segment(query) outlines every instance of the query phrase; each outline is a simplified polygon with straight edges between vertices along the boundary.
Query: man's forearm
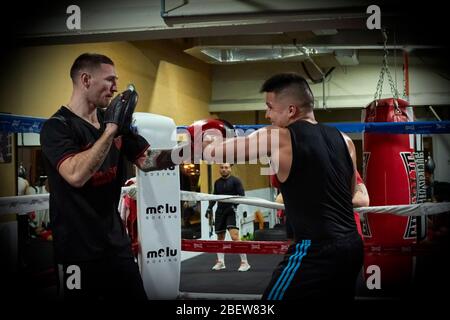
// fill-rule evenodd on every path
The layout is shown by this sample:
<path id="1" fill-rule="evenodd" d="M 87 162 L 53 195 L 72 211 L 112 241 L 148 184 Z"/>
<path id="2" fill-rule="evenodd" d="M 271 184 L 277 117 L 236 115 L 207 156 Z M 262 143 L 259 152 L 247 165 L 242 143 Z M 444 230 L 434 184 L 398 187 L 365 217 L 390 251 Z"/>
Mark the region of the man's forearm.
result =
<path id="1" fill-rule="evenodd" d="M 353 207 L 364 207 L 369 206 L 370 202 L 367 190 L 365 186 L 361 184 L 360 184 L 355 187 L 355 193 L 353 196 L 352 201 Z"/>
<path id="2" fill-rule="evenodd" d="M 158 170 L 162 170 L 170 167 L 176 165 L 172 159 L 172 149 L 158 150 L 153 150 L 150 148 L 148 148 L 145 153 L 145 155 L 142 159 L 138 160 L 138 167 L 145 172 L 153 171 Z"/>
<path id="3" fill-rule="evenodd" d="M 115 130 L 105 130 L 101 137 L 96 141 L 92 147 L 85 151 L 79 153 L 65 161 L 63 163 L 60 167 L 60 173 L 71 185 L 79 187 L 83 186 L 93 175 L 100 167 L 104 161 L 109 151 L 116 132 Z"/>
<path id="4" fill-rule="evenodd" d="M 137 159 L 135 163 L 138 167 L 140 169 L 145 172 L 158 170 L 162 170 L 173 166 L 181 164 L 183 160 L 187 160 L 185 157 L 186 153 L 185 152 L 189 145 L 185 144 L 177 144 L 174 148 L 168 149 L 153 149 L 149 147 L 145 152 L 144 155 Z"/>

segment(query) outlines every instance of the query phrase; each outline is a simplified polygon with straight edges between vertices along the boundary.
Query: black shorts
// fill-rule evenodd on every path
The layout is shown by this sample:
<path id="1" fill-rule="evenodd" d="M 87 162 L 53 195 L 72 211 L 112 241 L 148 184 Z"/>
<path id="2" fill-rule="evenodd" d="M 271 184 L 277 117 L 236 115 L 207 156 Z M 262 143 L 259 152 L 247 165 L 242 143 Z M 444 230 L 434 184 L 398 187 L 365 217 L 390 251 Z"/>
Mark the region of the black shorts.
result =
<path id="1" fill-rule="evenodd" d="M 59 265 L 59 279 L 60 291 L 64 294 L 64 299 L 73 300 L 146 300 L 147 298 L 137 263 L 131 258 L 126 258 L 113 257 L 109 258 L 70 264 Z"/>
<path id="2" fill-rule="evenodd" d="M 274 271 L 270 282 L 263 295 L 263 300 L 322 299 L 350 300 L 354 299 L 356 279 L 363 265 L 363 243 L 360 235 L 356 232 L 343 238 L 327 241 L 318 241 L 304 240 L 298 241 L 290 246 L 283 260 Z"/>
<path id="3" fill-rule="evenodd" d="M 237 227 L 236 218 L 236 212 L 234 207 L 228 207 L 230 208 L 221 209 L 217 209 L 215 213 L 215 233 L 222 233 L 229 229 L 240 229 Z"/>

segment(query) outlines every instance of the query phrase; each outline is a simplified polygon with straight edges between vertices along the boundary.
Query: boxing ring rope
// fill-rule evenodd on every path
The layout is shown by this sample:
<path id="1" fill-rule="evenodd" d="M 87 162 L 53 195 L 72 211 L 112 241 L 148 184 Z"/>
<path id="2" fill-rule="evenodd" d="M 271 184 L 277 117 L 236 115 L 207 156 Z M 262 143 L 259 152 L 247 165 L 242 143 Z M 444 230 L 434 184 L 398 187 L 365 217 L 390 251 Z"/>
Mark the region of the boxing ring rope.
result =
<path id="1" fill-rule="evenodd" d="M 450 212 L 450 202 L 438 202 L 440 203 L 425 202 L 425 203 L 405 205 L 377 206 L 354 208 L 360 215 L 366 213 L 393 214 L 403 216 L 423 216 L 439 214 L 446 212 Z M 30 195 L 7 197 L 0 197 L 0 214 L 25 214 L 32 211 L 39 210 L 44 210 L 49 208 L 49 194 L 41 194 L 39 195 Z M 181 201 L 214 201 L 239 204 L 243 204 L 268 208 L 273 209 L 284 209 L 284 205 L 282 204 L 255 197 L 220 195 L 215 195 L 185 191 L 180 191 Z M 136 191 L 136 186 L 122 187 L 121 196 Z"/>
<path id="2" fill-rule="evenodd" d="M 242 241 L 198 240 L 182 239 L 182 250 L 193 252 L 215 253 L 219 252 L 237 254 L 241 253 L 252 254 L 276 254 L 280 255 L 285 254 L 289 246 L 289 241 Z M 443 246 L 428 244 L 410 244 L 407 246 L 400 246 L 397 244 L 383 244 L 382 246 L 365 244 L 364 248 L 367 253 L 371 255 L 425 255 L 430 255 L 442 252 L 449 249 Z"/>
<path id="3" fill-rule="evenodd" d="M 441 134 L 450 133 L 450 121 L 440 121 L 436 122 L 420 121 L 415 122 L 383 122 L 361 123 L 323 123 L 329 126 L 335 127 L 339 130 L 346 133 L 380 133 L 403 134 Z M 244 131 L 251 130 L 256 130 L 266 126 L 267 125 L 234 125 L 235 129 Z M 177 128 L 182 129 L 187 128 L 184 126 Z"/>
<path id="4" fill-rule="evenodd" d="M 217 253 L 217 252 L 230 253 L 265 254 L 283 254 L 287 251 L 289 244 L 285 241 L 242 241 L 196 240 L 182 239 L 181 247 L 183 251 Z M 432 203 L 428 202 L 419 204 L 363 207 L 354 209 L 361 215 L 366 213 L 391 214 L 403 216 L 423 216 L 434 215 L 444 213 L 450 213 L 450 202 Z M 49 194 L 42 194 L 38 195 L 29 195 L 10 197 L 0 197 L 0 214 L 16 214 L 23 215 L 36 210 L 45 210 L 49 208 Z M 268 208 L 273 209 L 284 209 L 284 205 L 259 198 L 253 197 L 221 195 L 214 195 L 185 191 L 180 191 L 181 201 L 214 201 L 239 204 L 243 204 Z M 407 246 L 402 246 L 385 244 L 382 246 L 370 245 L 365 245 L 365 250 L 371 254 L 391 254 L 396 255 L 431 254 L 442 249 L 436 246 L 419 244 L 411 244 Z M 127 194 L 135 194 L 137 190 L 136 186 L 122 187 L 121 197 Z"/>
<path id="5" fill-rule="evenodd" d="M 429 202 L 420 204 L 402 205 L 378 206 L 354 208 L 361 215 L 367 213 L 392 214 L 403 216 L 421 216 L 432 215 L 450 211 L 450 202 L 433 203 Z M 260 198 L 241 196 L 217 195 L 184 191 L 181 191 L 181 199 L 184 201 L 215 201 L 250 205 L 264 207 L 272 209 L 284 209 L 284 204 L 273 202 Z"/>
<path id="6" fill-rule="evenodd" d="M 0 214 L 16 214 L 23 215 L 36 210 L 44 210 L 49 209 L 49 194 L 40 194 L 36 195 L 28 195 L 18 196 L 4 197 L 0 197 Z"/>
<path id="7" fill-rule="evenodd" d="M 194 252 L 204 252 L 215 253 L 219 252 L 230 253 L 267 254 L 284 254 L 288 248 L 288 242 L 284 241 L 228 241 L 194 240 L 182 239 L 182 250 Z M 450 213 L 450 202 L 446 202 L 434 203 L 429 202 L 419 204 L 363 207 L 354 209 L 361 215 L 366 213 L 391 214 L 402 216 L 423 216 L 434 215 L 444 213 Z M 38 195 L 29 195 L 10 197 L 0 197 L 0 214 L 16 214 L 23 215 L 36 210 L 44 210 L 49 208 L 49 194 L 42 194 Z M 185 191 L 180 191 L 181 201 L 214 201 L 239 204 L 243 204 L 268 208 L 273 209 L 284 209 L 284 205 L 279 203 L 269 201 L 264 199 L 253 197 L 221 195 L 214 195 Z M 385 245 L 381 246 L 365 246 L 365 250 L 372 254 L 403 254 L 410 255 L 415 253 L 418 254 L 430 253 L 440 249 L 429 245 L 416 244 L 400 247 L 394 244 L 390 245 Z M 134 194 L 137 190 L 136 186 L 122 187 L 121 197 L 129 193 Z"/>
<path id="8" fill-rule="evenodd" d="M 373 132 L 399 134 L 446 134 L 450 133 L 450 121 L 418 121 L 414 122 L 383 122 L 361 123 L 324 123 L 324 124 L 335 127 L 341 131 L 347 133 L 354 133 Z M 0 113 L 0 131 L 6 132 L 21 133 L 25 132 L 34 133 L 40 133 L 43 124 L 47 119 L 43 118 Z M 234 125 L 235 129 L 244 131 L 251 130 L 256 130 L 267 125 Z M 178 126 L 177 129 L 186 129 L 187 126 Z"/>
<path id="9" fill-rule="evenodd" d="M 382 122 L 360 123 L 323 123 L 329 126 L 335 127 L 339 130 L 346 133 L 380 133 L 403 134 L 443 134 L 450 133 L 450 121 L 417 121 L 415 122 Z M 234 125 L 234 129 L 243 131 L 252 130 L 257 130 L 268 125 Z M 188 126 L 179 126 L 178 129 L 186 129 Z"/>
<path id="10" fill-rule="evenodd" d="M 259 254 L 283 254 L 287 251 L 289 244 L 285 241 L 227 241 L 213 240 L 215 241 L 207 240 L 196 240 L 182 239 L 182 250 L 196 252 L 206 252 L 215 253 L 219 252 L 228 253 L 236 253 Z"/>

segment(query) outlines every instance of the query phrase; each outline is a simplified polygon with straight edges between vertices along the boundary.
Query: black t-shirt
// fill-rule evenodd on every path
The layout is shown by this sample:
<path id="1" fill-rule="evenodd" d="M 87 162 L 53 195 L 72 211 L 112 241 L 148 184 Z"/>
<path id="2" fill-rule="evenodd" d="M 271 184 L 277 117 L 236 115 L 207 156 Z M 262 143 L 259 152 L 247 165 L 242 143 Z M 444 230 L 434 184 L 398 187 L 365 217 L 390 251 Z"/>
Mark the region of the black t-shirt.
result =
<path id="1" fill-rule="evenodd" d="M 115 255 L 121 257 L 132 257 L 129 238 L 125 231 L 117 209 L 120 195 L 120 190 L 125 178 L 125 158 L 133 162 L 150 146 L 143 137 L 133 135 L 116 137 L 113 142 L 103 163 L 96 173 L 80 188 L 73 187 L 59 174 L 58 170 L 61 163 L 67 158 L 90 148 L 98 140 L 105 130 L 103 122 L 103 111 L 98 109 L 97 114 L 101 127 L 98 129 L 66 108 L 62 106 L 53 116 L 44 123 L 40 136 L 44 162 L 49 179 L 50 191 L 50 217 L 54 240 L 56 259 L 58 263 L 69 263 L 99 259 Z"/>
<path id="2" fill-rule="evenodd" d="M 236 176 L 231 176 L 225 179 L 221 177 L 215 181 L 213 194 L 224 195 L 234 195 L 245 196 L 245 192 L 243 186 L 241 182 Z M 217 210 L 221 210 L 229 208 L 233 206 L 237 207 L 237 205 L 235 204 L 222 202 L 218 202 Z M 211 201 L 209 205 L 210 209 L 214 206 L 215 202 Z"/>
<path id="3" fill-rule="evenodd" d="M 354 171 L 352 161 L 344 139 L 340 132 L 335 128 L 300 120 L 288 126 L 291 136 L 293 157 L 290 172 L 287 179 L 281 186 L 287 220 L 292 228 L 296 240 L 306 239 L 317 240 L 326 240 L 339 238 L 356 231 L 356 227 L 352 204 L 352 179 Z"/>

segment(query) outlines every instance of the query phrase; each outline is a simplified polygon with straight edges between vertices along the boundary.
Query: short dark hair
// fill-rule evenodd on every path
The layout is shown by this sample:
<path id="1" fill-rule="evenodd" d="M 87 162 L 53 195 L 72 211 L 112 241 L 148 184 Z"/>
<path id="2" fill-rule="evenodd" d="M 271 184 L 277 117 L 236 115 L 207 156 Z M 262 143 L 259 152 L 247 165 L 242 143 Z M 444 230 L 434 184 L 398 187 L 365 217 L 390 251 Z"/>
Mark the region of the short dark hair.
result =
<path id="1" fill-rule="evenodd" d="M 108 64 L 114 66 L 113 62 L 110 58 L 106 56 L 101 54 L 91 53 L 84 53 L 76 58 L 70 70 L 70 77 L 74 82 L 78 73 L 82 70 L 87 69 L 91 70 L 96 68 L 103 64 Z"/>
<path id="2" fill-rule="evenodd" d="M 299 101 L 299 105 L 302 107 L 308 107 L 313 108 L 314 104 L 314 97 L 310 88 L 310 87 L 305 78 L 300 75 L 296 73 L 291 72 L 283 73 L 276 74 L 271 77 L 264 82 L 259 92 L 273 92 L 279 94 L 287 89 L 291 89 L 295 93 L 296 97 Z"/>

